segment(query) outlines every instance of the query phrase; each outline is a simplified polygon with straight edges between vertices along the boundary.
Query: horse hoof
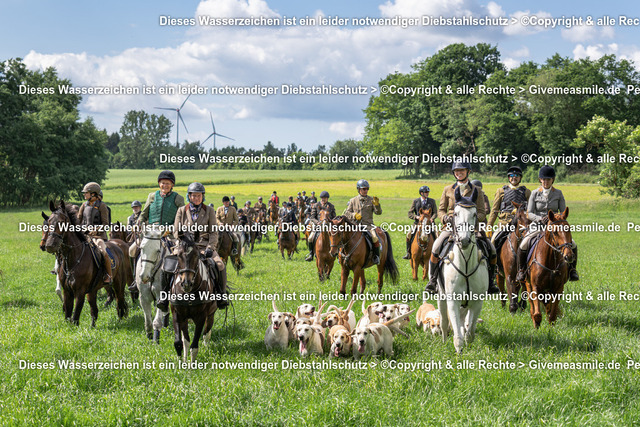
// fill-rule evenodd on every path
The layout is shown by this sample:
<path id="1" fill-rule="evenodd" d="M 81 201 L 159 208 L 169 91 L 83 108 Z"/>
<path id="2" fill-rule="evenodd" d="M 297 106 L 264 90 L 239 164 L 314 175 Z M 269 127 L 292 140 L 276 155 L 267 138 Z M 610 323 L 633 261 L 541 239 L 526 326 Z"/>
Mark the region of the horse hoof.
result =
<path id="1" fill-rule="evenodd" d="M 148 332 L 147 334 L 147 338 L 150 340 L 154 339 L 153 338 L 153 334 L 152 332 Z"/>
<path id="2" fill-rule="evenodd" d="M 159 344 L 160 336 L 160 330 L 154 330 L 153 335 L 153 340 L 155 344 Z"/>

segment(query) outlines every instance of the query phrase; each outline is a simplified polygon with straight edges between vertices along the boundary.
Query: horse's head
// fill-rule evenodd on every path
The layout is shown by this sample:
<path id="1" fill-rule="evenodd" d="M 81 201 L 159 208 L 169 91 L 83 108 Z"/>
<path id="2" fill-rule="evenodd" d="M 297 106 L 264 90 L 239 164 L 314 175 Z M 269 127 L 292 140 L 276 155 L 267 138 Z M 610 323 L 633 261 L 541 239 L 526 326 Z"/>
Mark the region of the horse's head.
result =
<path id="1" fill-rule="evenodd" d="M 531 221 L 528 217 L 527 210 L 527 204 L 526 202 L 519 204 L 515 202 L 512 202 L 515 208 L 515 213 L 514 218 L 511 224 L 514 228 L 517 238 L 521 238 L 524 234 Z"/>
<path id="2" fill-rule="evenodd" d="M 328 215 L 329 215 L 328 211 L 323 210 L 322 209 L 318 215 L 318 218 L 319 222 L 324 222 L 329 220 Z"/>
<path id="3" fill-rule="evenodd" d="M 475 243 L 475 225 L 477 221 L 477 213 L 476 202 L 478 195 L 477 188 L 474 187 L 471 197 L 465 197 L 461 195 L 459 188 L 456 188 L 454 195 L 456 203 L 454 208 L 453 231 L 455 237 L 455 241 L 459 243 L 462 247 L 464 249 L 468 248 L 469 244 Z"/>
<path id="4" fill-rule="evenodd" d="M 555 214 L 550 210 L 548 213 L 548 222 L 545 237 L 554 251 L 562 253 L 564 259 L 567 263 L 571 263 L 573 260 L 572 241 L 572 237 L 569 224 L 566 220 L 569 214 L 569 209 L 567 206 L 562 214 Z"/>
<path id="5" fill-rule="evenodd" d="M 330 249 L 329 254 L 334 258 L 339 254 L 339 249 L 343 246 L 342 241 L 345 234 L 344 232 L 345 226 L 348 222 L 346 217 L 342 216 L 339 216 L 329 221 L 329 233 Z"/>
<path id="6" fill-rule="evenodd" d="M 53 213 L 47 218 L 48 226 L 48 234 L 44 245 L 45 249 L 48 253 L 57 253 L 63 242 L 64 237 L 67 232 L 68 228 L 67 226 L 72 223 L 70 215 L 68 213 L 63 200 L 57 208 L 53 202 L 54 201 L 50 201 L 50 209 Z"/>
<path id="7" fill-rule="evenodd" d="M 151 278 L 151 274 L 155 266 L 159 260 L 161 249 L 161 242 L 162 232 L 156 225 L 151 227 L 146 227 L 141 241 L 139 246 L 140 250 L 140 261 L 142 268 L 141 279 L 143 283 L 147 283 Z"/>
<path id="8" fill-rule="evenodd" d="M 430 235 L 432 231 L 432 222 L 431 218 L 432 212 L 432 208 L 430 207 L 426 209 L 420 209 L 419 225 L 420 229 L 419 236 L 421 241 L 425 241 L 428 240 Z"/>
<path id="9" fill-rule="evenodd" d="M 49 231 L 49 216 L 48 216 L 42 211 L 41 213 L 44 220 L 43 223 L 43 228 L 41 241 L 39 245 L 40 249 L 43 251 L 47 250 L 46 249 L 46 241 L 48 237 Z"/>
<path id="10" fill-rule="evenodd" d="M 193 291 L 196 276 L 198 271 L 199 253 L 195 243 L 199 237 L 199 233 L 197 230 L 194 236 L 190 232 L 185 231 L 180 238 L 180 241 L 176 248 L 174 253 L 178 259 L 178 263 L 176 275 L 175 284 L 181 286 L 185 292 L 189 293 Z"/>

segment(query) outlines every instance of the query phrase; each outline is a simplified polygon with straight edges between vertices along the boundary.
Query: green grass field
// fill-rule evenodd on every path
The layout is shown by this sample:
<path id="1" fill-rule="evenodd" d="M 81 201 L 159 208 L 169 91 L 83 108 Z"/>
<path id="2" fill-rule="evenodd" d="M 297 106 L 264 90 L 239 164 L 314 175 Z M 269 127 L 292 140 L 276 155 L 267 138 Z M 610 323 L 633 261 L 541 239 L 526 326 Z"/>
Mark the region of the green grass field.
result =
<path id="1" fill-rule="evenodd" d="M 640 224 L 640 201 L 616 202 L 593 185 L 559 185 L 571 210 L 569 221 L 573 224 L 619 224 L 620 233 L 573 233 L 580 249 L 580 282 L 566 284 L 565 290 L 577 299 L 560 303 L 564 315 L 553 328 L 546 323 L 536 331 L 527 311 L 512 316 L 496 300 L 484 304 L 475 342 L 457 356 L 450 337 L 447 343 L 409 327 L 410 338 L 395 337 L 395 357 L 370 360 L 364 369 L 341 369 L 319 364 L 329 362 L 328 356 L 302 359 L 292 344 L 286 352 L 267 352 L 263 342 L 270 301 L 237 301 L 225 328 L 222 316 L 217 316 L 212 343 L 200 350 L 197 361 L 208 364 L 206 370 L 160 366 L 176 362 L 172 330 L 163 330 L 159 347 L 146 339 L 141 308 L 131 307 L 129 317 L 119 322 L 114 309 L 102 309 L 106 294 L 100 291 L 100 313 L 96 328 L 91 330 L 88 306 L 84 308 L 78 328 L 64 321 L 51 270 L 55 258 L 38 250 L 39 232 L 19 232 L 19 222 L 42 223 L 39 209 L 0 211 L 0 260 L 1 278 L 0 355 L 0 416 L 3 424 L 100 425 L 477 425 L 632 425 L 640 423 L 640 372 L 627 366 L 629 360 L 640 362 L 638 301 L 619 301 L 620 291 L 640 296 L 638 281 L 640 245 L 637 232 L 627 231 L 627 222 Z M 262 182 L 262 171 L 241 172 L 242 181 L 207 185 L 207 199 L 219 206 L 221 196 L 235 194 L 238 202 L 269 196 L 274 189 L 281 197 L 302 190 L 328 190 L 340 212 L 355 192 L 355 180 L 364 175 L 371 181 L 371 194 L 380 196 L 383 212 L 376 222 L 410 224 L 406 213 L 422 182 L 396 180 L 397 171 L 331 173 L 326 175 L 290 172 L 279 176 L 283 182 Z M 273 240 L 256 246 L 255 252 L 245 258 L 246 270 L 228 273 L 236 293 L 246 295 L 277 294 L 284 298 L 297 293 L 293 301 L 279 301 L 279 309 L 293 311 L 305 295 L 334 294 L 339 288 L 339 265 L 335 267 L 330 282 L 319 284 L 314 263 L 304 263 L 304 246 L 292 261 L 282 261 Z M 144 200 L 158 171 L 112 171 L 105 187 L 105 201 L 113 207 L 113 220 L 126 220 L 132 198 Z M 409 263 L 401 259 L 405 245 L 402 233 L 390 233 L 401 276 L 397 286 L 386 282 L 382 292 L 420 299 L 424 283 L 411 281 Z M 131 369 L 59 369 L 58 361 L 91 362 L 122 362 L 139 364 Z M 178 173 L 179 191 L 184 194 L 188 181 L 197 179 L 211 183 L 223 177 L 209 171 Z M 578 362 L 619 363 L 619 369 L 574 369 Z M 211 370 L 212 363 L 253 363 L 258 369 L 235 369 L 230 365 Z M 53 365 L 53 369 L 23 369 L 21 361 Z M 447 182 L 428 182 L 436 199 Z M 375 291 L 374 271 L 367 271 L 368 291 Z M 484 185 L 491 199 L 498 182 Z M 485 362 L 500 364 L 496 369 L 478 368 Z M 597 300 L 608 292 L 617 297 L 612 301 Z M 566 362 L 566 366 L 547 367 L 552 362 Z M 274 368 L 259 369 L 269 362 Z M 427 365 L 443 364 L 429 370 Z"/>

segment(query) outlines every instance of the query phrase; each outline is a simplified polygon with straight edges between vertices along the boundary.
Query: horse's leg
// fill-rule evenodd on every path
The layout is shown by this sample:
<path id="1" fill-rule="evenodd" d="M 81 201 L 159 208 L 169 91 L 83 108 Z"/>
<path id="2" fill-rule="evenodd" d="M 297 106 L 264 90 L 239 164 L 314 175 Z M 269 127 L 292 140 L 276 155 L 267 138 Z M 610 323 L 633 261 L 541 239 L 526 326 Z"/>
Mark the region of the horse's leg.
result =
<path id="1" fill-rule="evenodd" d="M 438 300 L 438 309 L 440 313 L 441 325 L 441 331 L 442 335 L 443 343 L 447 340 L 448 336 L 449 326 L 449 321 L 448 310 L 447 305 L 444 298 Z M 442 294 L 439 296 L 443 296 Z"/>
<path id="2" fill-rule="evenodd" d="M 533 276 L 532 272 L 530 272 L 526 282 L 527 293 L 530 301 L 530 312 L 532 320 L 536 329 L 539 328 L 541 321 L 540 303 L 537 297 L 537 294 L 534 295 L 534 291 L 537 292 L 533 286 L 531 282 L 531 276 Z"/>
<path id="3" fill-rule="evenodd" d="M 461 353 L 465 343 L 464 338 L 465 335 L 464 330 L 464 321 L 461 317 L 460 308 L 460 301 L 450 300 L 446 300 L 447 309 L 449 316 L 449 320 L 451 324 L 453 331 L 454 338 L 453 339 L 455 348 L 457 353 Z"/>
<path id="4" fill-rule="evenodd" d="M 351 295 L 356 294 L 357 292 L 357 286 L 360 279 L 360 274 L 361 268 L 356 266 L 353 270 L 353 274 L 354 274 L 352 283 L 351 288 Z"/>
<path id="5" fill-rule="evenodd" d="M 80 292 L 76 292 L 75 295 L 75 306 L 72 319 L 72 323 L 77 326 L 78 324 L 79 326 L 79 320 L 82 309 L 85 301 L 85 297 L 84 293 Z"/>
<path id="6" fill-rule="evenodd" d="M 139 303 L 143 311 L 144 319 L 144 326 L 147 337 L 150 341 L 153 337 L 153 332 L 154 326 L 152 318 L 153 309 L 153 305 L 154 299 L 152 295 L 149 283 L 143 283 L 139 282 L 138 287 L 140 292 L 139 299 Z"/>
<path id="7" fill-rule="evenodd" d="M 346 292 L 346 286 L 348 279 L 349 275 L 349 271 L 346 266 L 343 265 L 341 269 L 341 279 L 340 294 L 345 296 Z M 353 293 L 353 289 L 351 293 L 352 295 Z"/>
<path id="8" fill-rule="evenodd" d="M 205 324 L 206 320 L 205 313 L 202 313 L 196 324 L 193 339 L 190 350 L 191 362 L 195 362 L 198 353 L 199 347 L 199 343 Z"/>
<path id="9" fill-rule="evenodd" d="M 92 328 L 94 328 L 98 317 L 97 295 L 97 294 L 96 290 L 95 292 L 88 293 L 87 296 L 87 300 L 90 306 L 91 316 L 92 320 L 91 325 Z"/>
<path id="10" fill-rule="evenodd" d="M 418 278 L 418 270 L 421 258 L 422 250 L 418 247 L 415 249 L 413 243 L 420 237 L 416 236 L 410 248 L 410 263 L 412 271 L 412 279 L 417 282 Z"/>
<path id="11" fill-rule="evenodd" d="M 377 267 L 378 271 L 378 281 L 377 279 L 378 287 L 378 294 L 380 294 L 383 286 L 384 276 L 384 266 L 386 257 L 382 258 L 380 263 Z M 364 272 L 365 270 L 363 269 L 362 277 L 364 278 L 365 277 Z M 364 289 L 363 287 L 362 293 L 364 293 Z"/>
<path id="12" fill-rule="evenodd" d="M 114 281 L 114 289 L 116 298 L 117 306 L 117 310 L 118 318 L 121 319 L 128 315 L 128 305 L 126 300 L 125 291 L 126 283 L 122 277 L 122 272 L 119 272 L 120 277 Z"/>
<path id="13" fill-rule="evenodd" d="M 182 342 L 184 347 L 183 360 L 185 362 L 187 362 L 187 353 L 190 352 L 190 339 L 188 327 L 188 319 L 184 319 L 184 320 L 180 325 L 179 324 L 182 335 Z"/>
<path id="14" fill-rule="evenodd" d="M 550 324 L 554 325 L 557 318 L 560 313 L 559 304 L 561 297 L 562 299 L 564 284 L 562 284 L 557 291 L 552 295 L 556 298 L 550 302 L 546 307 L 547 319 Z"/>
<path id="15" fill-rule="evenodd" d="M 73 320 L 70 318 L 72 317 L 74 296 L 68 286 L 63 286 L 63 309 L 65 317 L 65 320 L 69 321 Z"/>
<path id="16" fill-rule="evenodd" d="M 466 324 L 466 332 L 465 339 L 468 346 L 474 341 L 476 328 L 478 319 L 482 308 L 483 300 L 471 302 L 467 315 Z"/>
<path id="17" fill-rule="evenodd" d="M 183 343 L 181 336 L 181 328 L 178 322 L 176 309 L 172 305 L 171 309 L 174 329 L 174 347 L 177 353 L 178 358 L 181 358 L 183 355 L 183 351 L 185 351 Z"/>

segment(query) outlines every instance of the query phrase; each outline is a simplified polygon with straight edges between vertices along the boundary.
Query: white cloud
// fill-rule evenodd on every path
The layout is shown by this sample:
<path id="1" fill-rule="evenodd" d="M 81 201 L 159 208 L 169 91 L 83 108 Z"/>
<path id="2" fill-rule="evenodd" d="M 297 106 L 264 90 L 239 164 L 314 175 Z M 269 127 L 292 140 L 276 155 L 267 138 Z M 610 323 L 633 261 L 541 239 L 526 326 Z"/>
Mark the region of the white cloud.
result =
<path id="1" fill-rule="evenodd" d="M 563 38 L 572 42 L 584 42 L 596 39 L 611 39 L 615 36 L 615 32 L 614 28 L 608 26 L 600 28 L 594 25 L 583 25 L 579 26 L 574 26 L 569 29 L 564 28 L 560 31 Z"/>
<path id="2" fill-rule="evenodd" d="M 617 44 L 613 43 L 608 45 L 600 44 L 584 46 L 581 44 L 576 45 L 573 51 L 574 59 L 578 59 L 589 58 L 593 60 L 596 60 L 607 54 L 617 54 L 619 49 Z"/>
<path id="3" fill-rule="evenodd" d="M 510 15 L 508 26 L 504 27 L 503 31 L 505 35 L 512 36 L 521 36 L 534 34 L 550 29 L 540 25 L 533 25 L 530 23 L 539 24 L 540 20 L 553 17 L 549 12 L 540 11 L 533 13 L 529 10 L 524 11 L 517 11 Z M 512 18 L 516 20 L 516 23 L 512 22 Z"/>
<path id="4" fill-rule="evenodd" d="M 360 122 L 335 122 L 330 124 L 329 131 L 337 135 L 338 138 L 354 138 L 358 139 L 361 138 L 364 132 L 364 125 Z"/>

